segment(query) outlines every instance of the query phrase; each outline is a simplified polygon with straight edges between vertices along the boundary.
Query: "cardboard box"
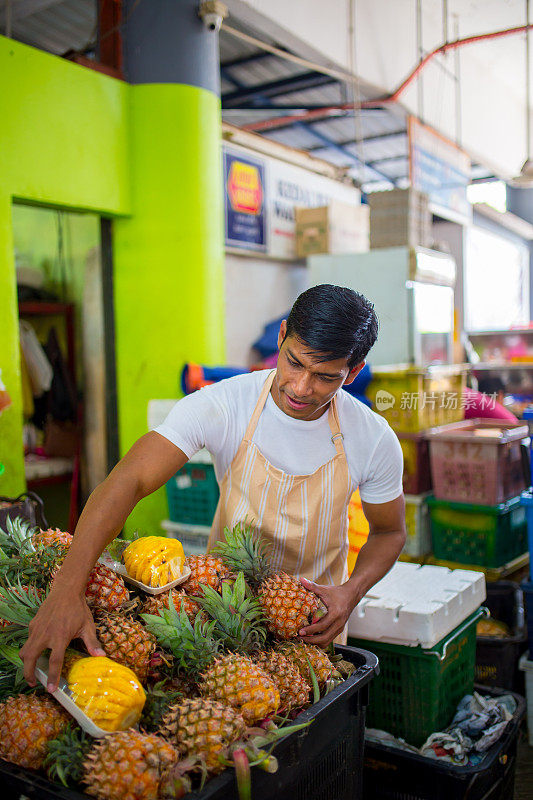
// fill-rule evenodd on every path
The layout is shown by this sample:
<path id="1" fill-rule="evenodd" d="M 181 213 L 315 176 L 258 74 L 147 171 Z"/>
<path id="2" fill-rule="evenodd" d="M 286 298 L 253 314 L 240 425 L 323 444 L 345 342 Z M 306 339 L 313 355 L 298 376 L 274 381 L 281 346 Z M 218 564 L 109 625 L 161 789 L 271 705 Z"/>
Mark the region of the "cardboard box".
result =
<path id="1" fill-rule="evenodd" d="M 353 206 L 337 202 L 332 202 L 327 206 L 308 208 L 296 208 L 296 253 L 298 258 L 303 258 L 313 254 L 324 253 L 334 254 L 364 252 L 369 250 L 369 210 L 367 205 Z"/>
<path id="2" fill-rule="evenodd" d="M 382 247 L 405 246 L 413 247 L 415 246 L 430 247 L 432 240 L 432 219 L 427 195 L 413 189 L 395 189 L 390 191 L 371 193 L 368 197 L 370 212 L 370 245 L 372 249 Z"/>

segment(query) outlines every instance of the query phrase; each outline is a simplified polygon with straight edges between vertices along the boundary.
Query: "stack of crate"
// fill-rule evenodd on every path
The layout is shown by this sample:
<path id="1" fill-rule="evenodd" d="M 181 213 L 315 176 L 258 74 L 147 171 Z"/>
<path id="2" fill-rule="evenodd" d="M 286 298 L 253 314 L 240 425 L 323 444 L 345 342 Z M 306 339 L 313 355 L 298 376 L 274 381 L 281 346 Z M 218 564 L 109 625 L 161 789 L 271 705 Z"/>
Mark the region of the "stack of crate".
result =
<path id="1" fill-rule="evenodd" d="M 404 563 L 397 563 L 387 575 L 373 587 L 353 611 L 348 621 L 348 644 L 367 649 L 379 656 L 380 674 L 372 686 L 367 722 L 368 727 L 384 729 L 418 748 L 432 732 L 443 729 L 451 722 L 458 701 L 473 689 L 476 642 L 476 626 L 481 614 L 479 607 L 486 597 L 484 576 L 478 572 Z"/>
<path id="2" fill-rule="evenodd" d="M 461 400 L 466 382 L 466 369 L 461 366 L 444 366 L 424 368 L 402 365 L 397 365 L 390 367 L 375 367 L 372 372 L 373 377 L 366 392 L 375 410 L 385 417 L 397 435 L 402 449 L 404 460 L 403 486 L 406 500 L 406 514 L 407 540 L 402 557 L 419 559 L 431 553 L 431 539 L 429 513 L 427 502 L 432 486 L 428 442 L 425 435 L 427 430 L 439 425 L 460 420 L 463 414 Z"/>
<path id="3" fill-rule="evenodd" d="M 400 246 L 415 247 L 419 246 L 429 248 L 432 243 L 432 218 L 430 213 L 428 196 L 416 189 L 408 188 L 372 193 L 367 196 L 370 209 L 370 249 Z"/>
<path id="4" fill-rule="evenodd" d="M 520 500 L 521 491 L 526 488 L 528 477 L 528 455 L 524 441 L 528 435 L 528 425 L 491 419 L 473 419 L 439 427 L 427 432 L 434 496 L 429 499 L 434 561 L 471 566 L 484 570 L 489 578 L 505 577 L 513 568 L 527 562 L 527 526 L 525 509 Z"/>

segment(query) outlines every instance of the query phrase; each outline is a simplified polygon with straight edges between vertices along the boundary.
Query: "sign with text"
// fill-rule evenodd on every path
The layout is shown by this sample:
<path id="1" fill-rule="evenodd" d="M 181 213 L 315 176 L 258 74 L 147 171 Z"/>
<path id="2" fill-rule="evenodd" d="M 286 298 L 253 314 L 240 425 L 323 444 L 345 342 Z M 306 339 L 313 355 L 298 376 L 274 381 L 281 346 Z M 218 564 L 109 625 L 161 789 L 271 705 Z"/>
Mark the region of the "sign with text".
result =
<path id="1" fill-rule="evenodd" d="M 265 172 L 265 165 L 263 160 L 241 155 L 224 149 L 225 215 L 225 238 L 226 246 L 262 252 L 266 251 Z"/>
<path id="2" fill-rule="evenodd" d="M 411 186 L 429 195 L 432 210 L 445 218 L 458 222 L 469 222 L 472 217 L 472 209 L 467 197 L 467 190 L 471 177 L 471 163 L 469 155 L 456 145 L 414 117 L 410 117 L 408 126 L 410 179 Z"/>

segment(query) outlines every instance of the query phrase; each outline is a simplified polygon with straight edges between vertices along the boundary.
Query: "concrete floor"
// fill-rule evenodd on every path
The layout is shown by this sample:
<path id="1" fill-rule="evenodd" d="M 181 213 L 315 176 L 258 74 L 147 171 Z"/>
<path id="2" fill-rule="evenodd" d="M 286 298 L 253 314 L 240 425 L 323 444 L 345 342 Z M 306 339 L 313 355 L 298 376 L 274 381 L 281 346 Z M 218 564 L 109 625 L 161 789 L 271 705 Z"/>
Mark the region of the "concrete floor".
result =
<path id="1" fill-rule="evenodd" d="M 523 724 L 519 735 L 517 764 L 516 771 L 514 800 L 533 800 L 533 747 L 529 746 L 527 736 L 527 729 L 525 724 Z"/>

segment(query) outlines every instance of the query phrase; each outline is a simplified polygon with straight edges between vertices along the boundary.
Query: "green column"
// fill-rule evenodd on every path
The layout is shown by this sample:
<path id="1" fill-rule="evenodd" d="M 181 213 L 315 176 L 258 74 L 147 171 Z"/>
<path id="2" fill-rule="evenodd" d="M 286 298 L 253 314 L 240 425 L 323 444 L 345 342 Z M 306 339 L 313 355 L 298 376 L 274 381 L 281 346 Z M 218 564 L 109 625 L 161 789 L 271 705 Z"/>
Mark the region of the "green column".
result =
<path id="1" fill-rule="evenodd" d="M 164 0 L 138 6 L 126 27 L 126 74 L 133 82 L 130 88 L 130 172 L 132 217 L 114 221 L 114 276 L 119 434 L 121 455 L 147 430 L 148 400 L 180 397 L 179 376 L 185 362 L 224 363 L 224 266 L 220 100 L 213 88 L 218 86 L 218 78 L 202 71 L 195 86 L 189 63 L 183 83 L 178 82 L 180 67 L 175 55 L 188 48 L 213 50 L 215 34 L 206 30 L 197 16 L 197 2 L 169 3 Z M 130 517 L 126 530 L 158 533 L 158 522 L 168 514 L 164 489 L 141 502 Z M 171 37 L 161 35 L 166 29 L 173 31 Z"/>

